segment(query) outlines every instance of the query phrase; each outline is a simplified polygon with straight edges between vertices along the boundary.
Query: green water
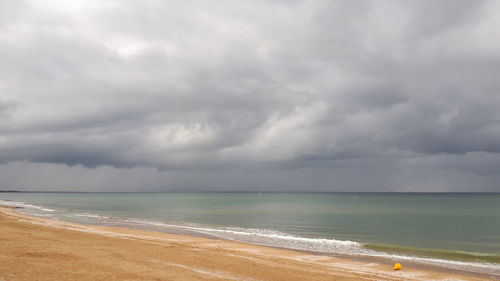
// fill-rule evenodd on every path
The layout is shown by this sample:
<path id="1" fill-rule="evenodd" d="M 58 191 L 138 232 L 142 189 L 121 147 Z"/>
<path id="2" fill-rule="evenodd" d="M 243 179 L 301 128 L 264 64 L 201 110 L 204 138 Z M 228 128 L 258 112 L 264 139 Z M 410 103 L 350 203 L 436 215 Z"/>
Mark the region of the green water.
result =
<path id="1" fill-rule="evenodd" d="M 34 211 L 69 220 L 89 220 L 84 222 L 92 223 L 92 214 L 118 219 L 132 218 L 138 220 L 180 225 L 192 225 L 215 229 L 235 228 L 239 231 L 253 232 L 263 234 L 250 242 L 260 243 L 261 238 L 271 239 L 267 244 L 280 243 L 279 235 L 319 239 L 317 243 L 324 243 L 318 238 L 355 241 L 363 244 L 365 248 L 391 253 L 395 253 L 463 260 L 499 263 L 500 249 L 500 194 L 452 194 L 340 193 L 74 193 L 0 193 L 0 199 L 9 199 L 54 209 L 53 212 Z M 286 243 L 296 243 L 287 238 Z"/>
<path id="2" fill-rule="evenodd" d="M 410 255 L 413 256 L 420 256 L 437 258 L 455 260 L 461 261 L 478 262 L 496 263 L 500 263 L 500 255 L 479 253 L 473 253 L 469 252 L 448 250 L 438 249 L 433 249 L 419 248 L 400 246 L 393 245 L 373 244 L 365 244 L 363 247 L 367 249 L 389 253 Z"/>

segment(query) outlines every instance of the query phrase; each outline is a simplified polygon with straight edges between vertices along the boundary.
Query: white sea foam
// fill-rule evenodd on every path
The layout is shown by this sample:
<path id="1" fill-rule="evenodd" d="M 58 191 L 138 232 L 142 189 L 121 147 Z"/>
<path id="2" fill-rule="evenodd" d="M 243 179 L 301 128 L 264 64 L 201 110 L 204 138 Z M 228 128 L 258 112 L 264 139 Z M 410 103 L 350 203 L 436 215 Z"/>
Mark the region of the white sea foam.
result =
<path id="1" fill-rule="evenodd" d="M 168 228 L 181 229 L 211 235 L 225 239 L 263 245 L 310 251 L 333 253 L 352 254 L 358 254 L 365 253 L 370 250 L 363 249 L 360 243 L 351 241 L 346 241 L 333 239 L 313 238 L 308 238 L 295 236 L 277 231 L 265 229 L 234 228 L 213 228 L 190 225 L 181 225 L 167 224 L 162 222 L 138 220 L 126 220 L 126 222 L 142 224 Z"/>
<path id="2" fill-rule="evenodd" d="M 55 210 L 48 208 L 40 206 L 34 205 L 19 201 L 14 201 L 0 200 L 0 205 L 2 205 L 12 207 L 18 207 L 30 209 L 34 209 L 47 212 L 54 212 Z"/>
<path id="3" fill-rule="evenodd" d="M 82 217 L 93 218 L 102 220 L 104 219 L 108 219 L 111 217 L 107 216 L 104 216 L 95 214 L 87 213 L 75 213 L 74 215 L 78 217 Z"/>

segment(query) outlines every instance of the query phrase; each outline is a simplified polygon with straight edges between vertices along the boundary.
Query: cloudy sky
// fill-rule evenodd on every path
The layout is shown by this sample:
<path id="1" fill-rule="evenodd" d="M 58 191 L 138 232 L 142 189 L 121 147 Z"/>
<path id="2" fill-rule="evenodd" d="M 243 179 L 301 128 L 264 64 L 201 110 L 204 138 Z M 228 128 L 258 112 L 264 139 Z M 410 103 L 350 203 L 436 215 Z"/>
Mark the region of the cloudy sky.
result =
<path id="1" fill-rule="evenodd" d="M 0 3 L 0 189 L 87 191 L 224 190 L 354 191 L 500 191 L 500 1 L 443 0 L 439 1 L 266 0 L 244 1 L 224 0 L 142 1 L 7 0 Z"/>

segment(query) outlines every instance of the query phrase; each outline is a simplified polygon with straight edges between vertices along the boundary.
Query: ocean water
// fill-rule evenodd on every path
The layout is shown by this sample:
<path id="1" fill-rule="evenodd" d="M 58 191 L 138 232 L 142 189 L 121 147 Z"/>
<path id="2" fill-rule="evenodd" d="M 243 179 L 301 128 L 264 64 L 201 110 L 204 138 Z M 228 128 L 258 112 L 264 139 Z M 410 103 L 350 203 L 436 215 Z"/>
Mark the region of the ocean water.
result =
<path id="1" fill-rule="evenodd" d="M 458 194 L 454 193 L 412 194 L 388 193 L 0 193 L 0 204 L 26 207 L 20 212 L 75 222 L 89 224 L 115 225 L 169 232 L 199 233 L 244 242 L 326 253 L 390 257 L 396 260 L 410 260 L 477 272 L 500 275 L 500 194 Z"/>

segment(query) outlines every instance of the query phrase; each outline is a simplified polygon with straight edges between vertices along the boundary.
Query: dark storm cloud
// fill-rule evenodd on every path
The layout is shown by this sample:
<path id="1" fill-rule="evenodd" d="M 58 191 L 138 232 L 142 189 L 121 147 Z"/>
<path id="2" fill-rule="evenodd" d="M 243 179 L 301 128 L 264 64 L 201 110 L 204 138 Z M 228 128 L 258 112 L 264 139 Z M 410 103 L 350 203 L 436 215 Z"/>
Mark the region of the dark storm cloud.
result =
<path id="1" fill-rule="evenodd" d="M 500 59 L 499 4 L 495 1 L 257 1 L 250 2 L 162 1 L 81 2 L 53 0 L 42 4 L 35 1 L 8 1 L 0 5 L 0 155 L 1 170 L 10 172 L 9 185 L 17 182 L 13 167 L 36 173 L 34 167 L 44 167 L 43 171 L 63 171 L 69 175 L 56 180 L 40 176 L 47 186 L 66 186 L 69 181 L 96 176 L 111 190 L 209 189 L 336 190 L 463 190 L 472 189 L 495 191 L 498 171 L 491 168 L 500 149 Z M 99 180 L 78 180 L 84 190 L 98 190 Z M 115 177 L 128 178 L 125 171 L 139 179 L 129 186 Z M 38 184 L 24 180 L 17 183 L 33 187 Z"/>

